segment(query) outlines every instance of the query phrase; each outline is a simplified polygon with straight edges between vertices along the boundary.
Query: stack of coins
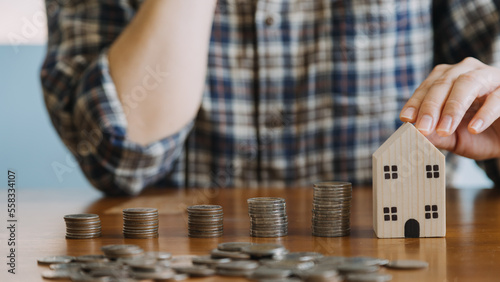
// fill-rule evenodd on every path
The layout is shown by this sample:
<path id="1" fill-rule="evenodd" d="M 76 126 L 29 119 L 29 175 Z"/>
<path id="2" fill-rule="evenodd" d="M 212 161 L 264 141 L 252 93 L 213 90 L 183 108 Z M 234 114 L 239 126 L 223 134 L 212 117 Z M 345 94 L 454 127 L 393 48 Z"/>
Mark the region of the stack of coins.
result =
<path id="1" fill-rule="evenodd" d="M 284 198 L 268 197 L 258 197 L 256 198 L 251 198 L 247 200 L 249 210 L 250 222 L 250 235 L 254 237 L 277 237 L 286 236 L 288 231 L 288 222 L 286 210 L 286 204 Z"/>
<path id="2" fill-rule="evenodd" d="M 101 222 L 99 216 L 96 214 L 72 214 L 64 216 L 64 218 L 66 225 L 66 239 L 87 239 L 96 238 L 101 236 Z"/>
<path id="3" fill-rule="evenodd" d="M 194 238 L 210 238 L 219 237 L 223 235 L 223 208 L 219 205 L 195 205 L 187 208 L 188 216 L 188 236 Z"/>
<path id="4" fill-rule="evenodd" d="M 312 218 L 312 233 L 314 236 L 325 237 L 335 237 L 346 236 L 350 234 L 350 213 L 352 194 L 352 187 L 351 183 L 345 182 L 322 182 L 314 184 Z"/>
<path id="5" fill-rule="evenodd" d="M 123 210 L 123 233 L 125 238 L 140 239 L 158 238 L 158 229 L 159 225 L 158 214 L 158 210 L 154 208 L 128 208 Z"/>

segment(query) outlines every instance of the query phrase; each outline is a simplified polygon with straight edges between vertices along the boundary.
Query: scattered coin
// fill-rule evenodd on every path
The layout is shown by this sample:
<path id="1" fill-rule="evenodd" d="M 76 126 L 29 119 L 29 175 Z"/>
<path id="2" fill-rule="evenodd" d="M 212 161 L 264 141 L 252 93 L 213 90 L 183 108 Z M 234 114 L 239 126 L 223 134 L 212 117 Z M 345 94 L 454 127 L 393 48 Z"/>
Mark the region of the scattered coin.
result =
<path id="1" fill-rule="evenodd" d="M 320 253 L 314 252 L 293 252 L 282 255 L 279 255 L 273 256 L 273 259 L 278 260 L 283 260 L 302 261 L 316 261 L 322 258 L 324 256 Z"/>
<path id="2" fill-rule="evenodd" d="M 218 265 L 227 263 L 231 262 L 231 259 L 227 258 L 213 258 L 210 256 L 198 256 L 192 258 L 192 263 L 195 265 L 202 265 L 206 266 L 210 268 L 214 267 Z"/>
<path id="3" fill-rule="evenodd" d="M 80 262 L 84 263 L 89 262 L 107 262 L 108 260 L 108 258 L 104 255 L 83 255 L 81 256 L 75 257 L 74 261 L 76 262 Z"/>
<path id="4" fill-rule="evenodd" d="M 220 243 L 217 248 L 222 251 L 239 252 L 243 250 L 241 249 L 250 245 L 253 245 L 253 243 L 247 242 L 229 242 L 225 243 Z"/>
<path id="5" fill-rule="evenodd" d="M 346 259 L 346 262 L 351 263 L 359 263 L 367 265 L 376 265 L 383 266 L 388 264 L 389 262 L 389 260 L 385 259 L 370 257 L 359 256 L 357 257 L 350 257 Z"/>
<path id="6" fill-rule="evenodd" d="M 264 280 L 273 279 L 278 280 L 286 278 L 292 275 L 292 271 L 287 269 L 281 269 L 269 268 L 265 266 L 261 266 L 256 269 L 255 270 L 248 278 L 252 280 Z"/>
<path id="7" fill-rule="evenodd" d="M 259 267 L 259 263 L 255 261 L 248 260 L 244 261 L 245 260 L 241 260 L 239 261 L 234 261 L 223 264 L 217 265 L 216 269 L 216 273 L 219 275 L 224 276 L 250 276 L 255 270 L 255 269 Z"/>
<path id="8" fill-rule="evenodd" d="M 381 268 L 377 265 L 368 265 L 357 263 L 345 263 L 338 265 L 337 270 L 343 273 L 371 273 L 376 272 Z"/>
<path id="9" fill-rule="evenodd" d="M 284 254 L 288 252 L 284 246 L 279 244 L 267 243 L 263 243 L 265 244 L 253 244 L 242 248 L 242 252 L 248 254 L 253 257 L 271 257 L 275 255 L 279 255 Z"/>
<path id="10" fill-rule="evenodd" d="M 385 266 L 389 268 L 402 269 L 417 269 L 426 268 L 430 265 L 427 262 L 418 260 L 393 260 L 395 261 L 391 261 L 387 264 Z"/>
<path id="11" fill-rule="evenodd" d="M 188 216 L 188 236 L 194 238 L 210 238 L 219 237 L 223 235 L 223 208 L 219 205 L 195 205 L 187 208 Z"/>
<path id="12" fill-rule="evenodd" d="M 48 264 L 46 265 L 55 264 L 59 264 L 68 263 L 72 262 L 75 258 L 76 257 L 63 255 L 61 256 L 48 256 L 37 260 L 39 264 Z"/>
<path id="13" fill-rule="evenodd" d="M 157 260 L 171 260 L 172 258 L 172 254 L 168 252 L 152 251 L 148 252 L 147 252 L 143 255 L 147 258 L 153 258 Z"/>
<path id="14" fill-rule="evenodd" d="M 345 280 L 351 282 L 384 282 L 391 281 L 392 279 L 392 275 L 388 274 L 374 273 L 350 273 L 352 274 L 348 274 L 345 276 Z"/>
<path id="15" fill-rule="evenodd" d="M 275 197 L 258 197 L 254 198 L 247 199 L 250 221 L 250 235 L 254 237 L 277 237 L 286 236 L 288 233 L 288 220 L 286 210 L 286 204 L 284 199 Z"/>
<path id="16" fill-rule="evenodd" d="M 211 251 L 211 257 L 214 258 L 228 258 L 234 260 L 248 260 L 250 259 L 250 255 L 246 254 L 246 253 L 230 251 L 222 251 L 218 249 L 215 249 Z"/>
<path id="17" fill-rule="evenodd" d="M 325 237 L 335 237 L 346 236 L 350 234 L 350 213 L 352 194 L 352 187 L 351 183 L 345 182 L 322 182 L 314 184 L 313 190 L 312 228 L 312 233 L 314 236 Z"/>
<path id="18" fill-rule="evenodd" d="M 304 270 L 312 268 L 315 266 L 314 262 L 310 261 L 288 260 L 287 260 L 262 259 L 264 260 L 260 260 L 261 264 L 262 264 L 270 268 L 284 269 L 295 270 Z"/>
<path id="19" fill-rule="evenodd" d="M 66 269 L 60 269 L 58 270 L 47 270 L 42 272 L 42 277 L 45 279 L 65 279 L 70 278 L 72 272 Z"/>
<path id="20" fill-rule="evenodd" d="M 323 282 L 327 281 L 330 282 L 334 282 L 341 281 L 340 277 L 335 269 L 312 269 L 305 271 L 301 272 L 298 276 L 307 282 Z"/>
<path id="21" fill-rule="evenodd" d="M 144 255 L 144 253 L 143 249 L 136 245 L 123 244 L 121 245 L 111 245 L 103 246 L 101 249 L 107 257 L 111 259 L 128 258 L 135 257 L 139 257 Z"/>
<path id="22" fill-rule="evenodd" d="M 175 271 L 186 274 L 192 277 L 203 277 L 212 276 L 216 274 L 216 270 L 203 266 L 188 266 L 186 267 L 178 267 L 174 268 Z"/>

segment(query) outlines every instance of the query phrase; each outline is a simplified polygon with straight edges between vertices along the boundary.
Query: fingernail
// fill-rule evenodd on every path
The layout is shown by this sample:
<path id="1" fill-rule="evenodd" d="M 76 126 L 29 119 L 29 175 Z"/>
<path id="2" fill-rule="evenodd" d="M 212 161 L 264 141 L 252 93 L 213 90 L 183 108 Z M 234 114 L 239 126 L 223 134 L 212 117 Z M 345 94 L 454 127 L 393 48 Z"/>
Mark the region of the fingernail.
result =
<path id="1" fill-rule="evenodd" d="M 409 107 L 405 109 L 401 114 L 401 118 L 406 118 L 404 119 L 412 120 L 414 117 L 415 112 L 415 108 L 413 107 Z"/>
<path id="2" fill-rule="evenodd" d="M 439 131 L 449 133 L 451 129 L 453 119 L 452 118 L 450 115 L 445 115 L 442 119 L 437 129 L 435 130 Z"/>
<path id="3" fill-rule="evenodd" d="M 420 120 L 417 127 L 420 131 L 423 131 L 430 132 L 430 131 L 433 121 L 432 117 L 429 115 L 424 115 Z"/>
<path id="4" fill-rule="evenodd" d="M 478 119 L 476 120 L 471 124 L 471 128 L 475 130 L 477 132 L 478 132 L 482 129 L 483 123 L 484 123 L 482 119 Z"/>

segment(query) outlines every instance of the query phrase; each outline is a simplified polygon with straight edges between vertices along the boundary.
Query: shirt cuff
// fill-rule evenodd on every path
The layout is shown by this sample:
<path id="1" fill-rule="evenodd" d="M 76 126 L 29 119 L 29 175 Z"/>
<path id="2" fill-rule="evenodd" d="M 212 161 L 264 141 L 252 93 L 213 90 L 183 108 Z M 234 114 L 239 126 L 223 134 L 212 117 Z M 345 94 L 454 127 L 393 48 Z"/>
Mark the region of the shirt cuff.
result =
<path id="1" fill-rule="evenodd" d="M 99 56 L 85 71 L 77 89 L 77 98 L 73 112 L 74 123 L 79 135 L 79 143 L 76 147 L 77 153 L 82 169 L 94 186 L 108 194 L 137 194 L 146 186 L 153 183 L 170 171 L 181 153 L 186 139 L 193 125 L 193 121 L 186 125 L 178 132 L 163 139 L 144 146 L 129 140 L 126 136 L 127 120 L 115 86 L 110 75 L 107 50 L 104 50 Z"/>

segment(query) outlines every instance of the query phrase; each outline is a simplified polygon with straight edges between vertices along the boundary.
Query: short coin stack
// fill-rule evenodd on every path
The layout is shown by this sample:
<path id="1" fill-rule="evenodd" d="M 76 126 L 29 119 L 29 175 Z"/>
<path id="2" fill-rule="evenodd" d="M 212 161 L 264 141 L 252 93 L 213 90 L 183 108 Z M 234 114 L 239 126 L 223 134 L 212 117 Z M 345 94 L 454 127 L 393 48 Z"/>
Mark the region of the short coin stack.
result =
<path id="1" fill-rule="evenodd" d="M 352 194 L 352 187 L 351 183 L 345 182 L 322 182 L 314 184 L 312 218 L 312 235 L 322 237 L 335 237 L 346 236 L 350 234 L 350 213 Z"/>
<path id="2" fill-rule="evenodd" d="M 219 205 L 195 205 L 187 208 L 188 216 L 188 236 L 194 238 L 210 238 L 219 237 L 223 235 L 223 208 Z"/>
<path id="3" fill-rule="evenodd" d="M 259 197 L 255 198 L 251 198 L 247 200 L 250 219 L 250 235 L 254 237 L 277 237 L 286 236 L 288 231 L 288 222 L 286 210 L 286 204 L 284 198 L 270 197 Z"/>
<path id="4" fill-rule="evenodd" d="M 158 229 L 159 225 L 158 214 L 158 210 L 155 208 L 128 208 L 123 210 L 123 233 L 125 238 L 140 239 L 158 238 Z"/>
<path id="5" fill-rule="evenodd" d="M 96 214 L 72 214 L 64 216 L 64 218 L 66 225 L 66 239 L 87 239 L 96 238 L 101 236 L 101 222 L 99 216 Z"/>

